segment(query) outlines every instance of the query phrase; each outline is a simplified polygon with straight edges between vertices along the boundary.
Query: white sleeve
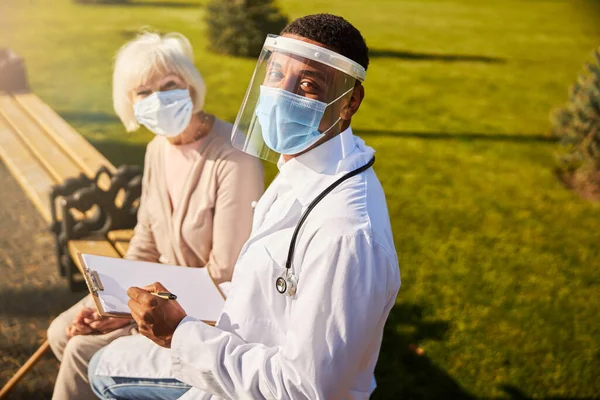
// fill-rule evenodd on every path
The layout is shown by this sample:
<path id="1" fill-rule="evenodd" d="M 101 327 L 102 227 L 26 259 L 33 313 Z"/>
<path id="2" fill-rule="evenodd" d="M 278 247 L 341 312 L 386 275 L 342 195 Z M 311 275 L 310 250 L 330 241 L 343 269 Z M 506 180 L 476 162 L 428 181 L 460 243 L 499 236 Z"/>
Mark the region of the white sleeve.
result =
<path id="1" fill-rule="evenodd" d="M 222 398 L 239 399 L 323 399 L 337 398 L 352 389 L 359 366 L 374 343 L 381 340 L 383 324 L 395 299 L 397 289 L 391 271 L 398 266 L 382 248 L 369 237 L 362 235 L 332 238 L 316 234 L 303 261 L 297 294 L 292 303 L 285 343 L 280 347 L 268 347 L 259 343 L 248 343 L 233 334 L 189 318 L 184 319 L 175 331 L 171 344 L 173 369 L 176 378 L 201 390 Z"/>

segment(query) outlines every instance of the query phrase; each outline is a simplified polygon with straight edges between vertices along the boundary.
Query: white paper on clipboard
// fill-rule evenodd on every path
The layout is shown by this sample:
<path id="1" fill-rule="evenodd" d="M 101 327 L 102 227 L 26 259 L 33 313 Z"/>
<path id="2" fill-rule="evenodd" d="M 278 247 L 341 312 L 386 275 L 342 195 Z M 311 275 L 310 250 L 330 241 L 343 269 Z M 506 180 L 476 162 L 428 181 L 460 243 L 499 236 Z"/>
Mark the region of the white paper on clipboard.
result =
<path id="1" fill-rule="evenodd" d="M 225 302 L 225 298 L 210 276 L 206 268 L 194 268 L 168 265 L 86 254 L 80 254 L 82 265 L 86 274 L 86 281 L 96 303 L 99 312 L 103 315 L 121 316 L 130 314 L 128 303 L 127 289 L 132 286 L 141 287 L 154 283 L 159 282 L 172 293 L 177 296 L 177 300 L 189 316 L 207 322 L 214 322 L 218 319 Z"/>

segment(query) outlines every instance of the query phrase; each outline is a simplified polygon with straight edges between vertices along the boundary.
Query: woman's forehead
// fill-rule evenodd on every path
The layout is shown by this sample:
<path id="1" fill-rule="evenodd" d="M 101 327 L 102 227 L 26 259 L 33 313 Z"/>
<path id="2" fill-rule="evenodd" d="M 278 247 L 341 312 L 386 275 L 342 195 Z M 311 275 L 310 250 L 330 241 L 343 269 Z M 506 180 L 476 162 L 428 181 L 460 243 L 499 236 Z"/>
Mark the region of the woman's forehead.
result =
<path id="1" fill-rule="evenodd" d="M 147 86 L 159 86 L 164 83 L 168 81 L 173 80 L 179 83 L 184 81 L 177 73 L 169 71 L 154 70 L 143 76 L 138 87 Z"/>

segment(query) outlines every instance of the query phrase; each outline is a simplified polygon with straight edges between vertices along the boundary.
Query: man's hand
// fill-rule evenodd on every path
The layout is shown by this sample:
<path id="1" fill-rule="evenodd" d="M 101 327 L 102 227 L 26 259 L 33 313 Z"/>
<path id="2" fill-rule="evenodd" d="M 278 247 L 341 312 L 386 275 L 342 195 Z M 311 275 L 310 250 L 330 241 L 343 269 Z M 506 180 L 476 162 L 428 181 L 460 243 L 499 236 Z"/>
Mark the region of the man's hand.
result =
<path id="1" fill-rule="evenodd" d="M 126 318 L 101 317 L 96 310 L 86 307 L 80 311 L 66 331 L 68 337 L 79 335 L 101 334 L 110 332 L 132 323 L 133 320 Z"/>
<path id="2" fill-rule="evenodd" d="M 130 298 L 128 305 L 134 318 L 138 325 L 139 332 L 161 346 L 166 348 L 170 348 L 173 334 L 178 325 L 187 314 L 177 301 L 173 300 L 166 300 L 153 295 L 149 292 L 169 292 L 161 283 L 155 283 L 141 288 L 133 287 L 129 288 L 127 293 Z"/>

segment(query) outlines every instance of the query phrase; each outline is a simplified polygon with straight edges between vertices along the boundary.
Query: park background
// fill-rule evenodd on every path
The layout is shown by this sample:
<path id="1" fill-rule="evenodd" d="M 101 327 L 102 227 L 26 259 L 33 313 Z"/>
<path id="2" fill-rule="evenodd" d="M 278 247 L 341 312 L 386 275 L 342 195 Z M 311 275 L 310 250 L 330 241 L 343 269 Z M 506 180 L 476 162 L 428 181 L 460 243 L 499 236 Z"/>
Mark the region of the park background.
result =
<path id="1" fill-rule="evenodd" d="M 374 399 L 491 398 L 594 398 L 600 396 L 600 233 L 600 206 L 566 189 L 556 175 L 556 155 L 561 146 L 551 135 L 550 111 L 567 103 L 568 89 L 600 43 L 600 14 L 597 1 L 437 0 L 279 0 L 277 4 L 290 19 L 321 11 L 342 15 L 360 29 L 370 49 L 371 62 L 365 83 L 366 97 L 353 123 L 354 131 L 378 151 L 375 169 L 385 189 L 404 283 L 390 317 L 376 374 L 379 386 Z M 99 3 L 79 4 L 69 0 L 0 0 L 0 48 L 7 47 L 24 57 L 32 89 L 116 165 L 142 163 L 145 147 L 152 136 L 147 130 L 126 134 L 111 106 L 111 67 L 116 50 L 146 25 L 162 32 L 178 31 L 189 37 L 195 49 L 195 62 L 207 82 L 206 111 L 233 122 L 255 65 L 255 59 L 219 55 L 209 50 L 204 0 L 132 0 L 123 4 Z M 52 260 L 33 257 L 15 267 L 0 254 L 0 384 L 6 381 L 38 345 L 50 320 L 79 297 L 69 292 L 57 276 L 42 291 L 47 301 L 31 288 L 43 280 L 38 274 L 57 274 Z M 57 364 L 49 354 L 13 395 L 17 398 L 49 398 Z M 0 231 L 0 248 L 10 250 L 9 235 L 6 224 Z M 267 165 L 267 184 L 275 176 L 276 166 Z M 12 213 L 8 200 L 0 207 L 2 215 Z M 16 220 L 16 226 L 31 224 L 24 216 Z"/>

